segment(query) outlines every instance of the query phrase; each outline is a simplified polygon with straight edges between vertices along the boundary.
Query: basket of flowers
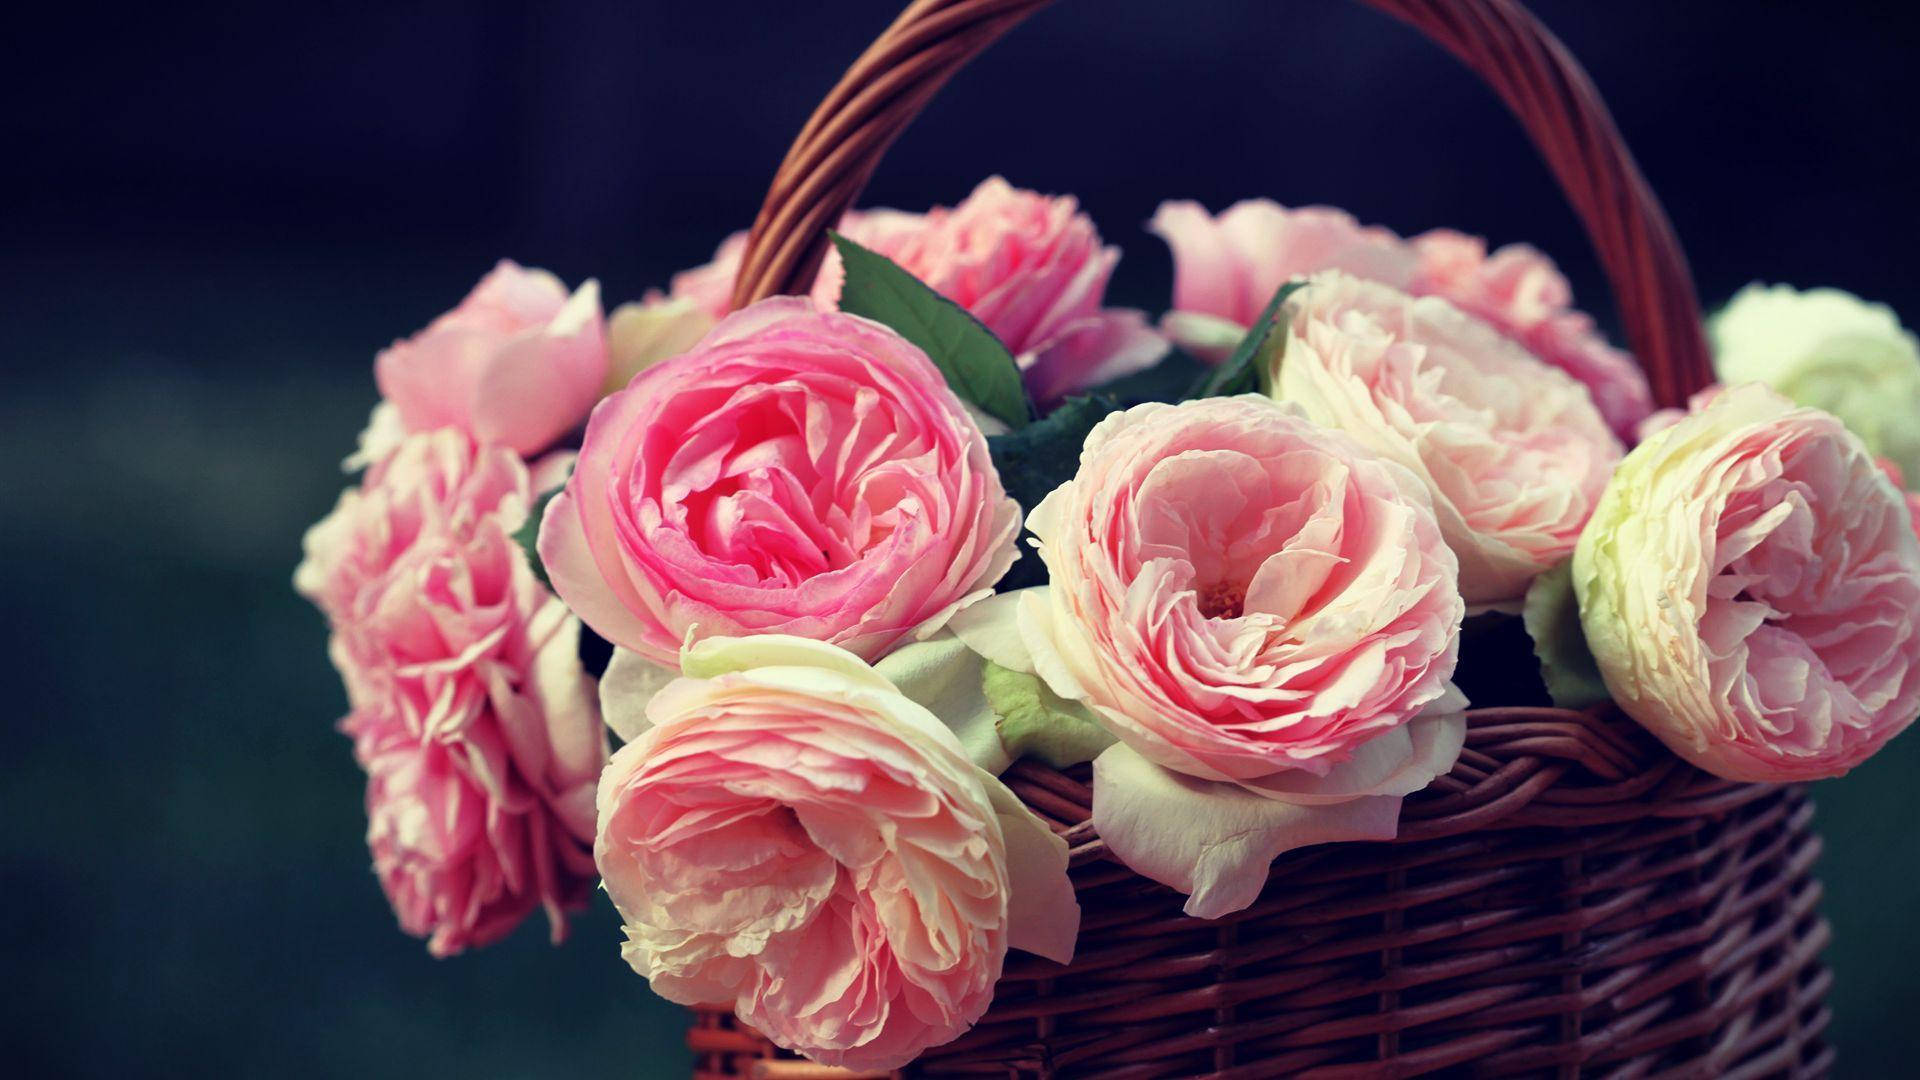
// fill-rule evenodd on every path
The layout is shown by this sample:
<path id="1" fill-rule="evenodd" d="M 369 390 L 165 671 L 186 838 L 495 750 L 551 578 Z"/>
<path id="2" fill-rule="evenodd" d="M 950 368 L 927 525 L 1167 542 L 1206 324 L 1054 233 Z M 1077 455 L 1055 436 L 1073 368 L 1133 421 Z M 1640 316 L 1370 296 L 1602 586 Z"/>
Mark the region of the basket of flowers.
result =
<path id="1" fill-rule="evenodd" d="M 1887 311 L 1830 291 L 1750 290 L 1705 328 L 1679 246 L 1590 83 L 1560 45 L 1511 0 L 1368 0 L 1415 26 L 1484 77 L 1522 122 L 1586 226 L 1612 285 L 1632 355 L 1609 344 L 1544 255 L 1440 229 L 1407 239 L 1329 208 L 1164 203 L 1151 224 L 1175 254 L 1174 296 L 1160 320 L 1103 303 L 1116 253 L 1073 202 L 988 179 L 955 206 L 919 213 L 854 208 L 882 153 L 951 75 L 1045 0 L 915 0 L 834 86 L 782 163 L 755 223 L 662 292 L 604 315 L 598 291 L 504 262 L 457 308 L 377 359 L 382 400 L 349 465 L 366 473 L 310 535 L 295 585 L 326 612 L 351 709 L 343 725 L 367 774 L 368 844 L 401 924 L 440 956 L 491 942 L 542 908 L 555 932 L 599 883 L 626 924 L 621 956 L 663 996 L 693 1007 L 698 1076 L 1399 1077 L 1436 1073 L 1632 1077 L 1810 1077 L 1830 1071 L 1816 836 L 1803 783 L 1846 773 L 1920 715 L 1920 542 L 1898 467 L 1920 457 L 1913 430 L 1855 419 L 1863 394 L 1920 401 L 1920 352 Z"/>

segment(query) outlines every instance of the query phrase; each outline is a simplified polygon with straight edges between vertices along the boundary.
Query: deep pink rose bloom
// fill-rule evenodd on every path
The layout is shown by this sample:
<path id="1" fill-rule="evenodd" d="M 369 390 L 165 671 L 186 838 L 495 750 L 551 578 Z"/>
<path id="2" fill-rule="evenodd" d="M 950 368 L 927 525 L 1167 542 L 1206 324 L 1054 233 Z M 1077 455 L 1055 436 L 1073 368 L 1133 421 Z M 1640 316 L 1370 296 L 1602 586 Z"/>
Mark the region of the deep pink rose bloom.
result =
<path id="1" fill-rule="evenodd" d="M 1797 406 L 1757 383 L 1727 387 L 1626 456 L 1573 555 L 1572 576 L 1587 640 L 1614 700 L 1678 754 L 1711 773 L 1742 782 L 1793 782 L 1843 775 L 1912 723 L 1920 709 L 1920 550 L 1909 504 L 1859 440 L 1830 414 Z"/>
<path id="2" fill-rule="evenodd" d="M 325 611 L 333 630 L 331 652 L 347 686 L 351 713 L 342 723 L 368 776 L 369 842 L 379 878 L 405 930 L 428 939 L 431 952 L 442 956 L 500 939 L 537 907 L 547 909 L 556 941 L 565 933 L 564 910 L 581 905 L 591 885 L 592 789 L 607 752 L 592 686 L 577 657 L 579 625 L 538 581 L 511 533 L 524 523 L 532 493 L 527 467 L 506 448 L 478 446 L 457 430 L 409 436 L 308 532 L 295 586 Z"/>
<path id="3" fill-rule="evenodd" d="M 1165 325 L 1175 339 L 1198 355 L 1219 360 L 1282 284 L 1292 279 L 1332 269 L 1416 295 L 1438 295 L 1484 321 L 1585 386 L 1612 429 L 1625 439 L 1652 409 L 1651 391 L 1631 357 L 1607 344 L 1588 316 L 1572 308 L 1571 288 L 1550 259 L 1528 246 L 1510 245 L 1488 254 L 1484 240 L 1450 230 L 1435 230 L 1408 241 L 1381 227 L 1364 227 L 1343 211 L 1327 207 L 1285 208 L 1269 200 L 1247 200 L 1214 217 L 1195 202 L 1172 201 L 1161 205 L 1150 227 L 1170 245 L 1176 262 L 1173 306 Z"/>
<path id="4" fill-rule="evenodd" d="M 395 343 L 376 358 L 376 378 L 383 396 L 394 405 L 405 431 L 420 432 L 454 426 L 482 443 L 505 446 L 525 456 L 534 455 L 580 423 L 597 398 L 608 369 L 607 346 L 597 283 L 589 281 L 570 296 L 554 275 L 502 260 L 459 305 L 414 336 Z"/>
<path id="5" fill-rule="evenodd" d="M 1009 946 L 1031 950 L 1065 963 L 1072 955 L 1079 910 L 1066 874 L 1067 848 L 994 777 L 972 763 L 951 731 L 856 657 L 818 642 L 765 634 L 751 639 L 710 639 L 688 655 L 686 667 L 703 675 L 675 680 L 647 702 L 645 727 L 613 756 L 599 784 L 596 858 L 627 935 L 621 954 L 664 998 L 687 1004 L 723 1002 L 775 1042 L 821 1062 L 865 1071 L 893 1069 L 965 1032 L 988 1007 Z"/>
<path id="6" fill-rule="evenodd" d="M 936 207 L 923 214 L 881 209 L 848 213 L 838 228 L 851 239 L 886 256 L 971 313 L 996 334 L 1016 356 L 1033 399 L 1044 404 L 1150 366 L 1166 353 L 1165 339 L 1136 311 L 1103 307 L 1105 290 L 1121 251 L 1103 243 L 1093 223 L 1070 196 L 1044 196 L 992 176 L 955 207 Z M 745 234 L 735 234 L 722 244 L 711 264 L 674 276 L 671 292 L 722 314 L 744 251 Z M 836 254 L 830 252 L 811 294 L 825 307 L 837 303 L 844 272 Z"/>
<path id="7" fill-rule="evenodd" d="M 911 635 L 932 633 L 959 608 L 985 596 L 1014 559 L 1020 511 L 1002 488 L 981 433 L 925 354 L 892 331 L 868 320 L 816 309 L 808 300 L 776 297 L 727 317 L 691 351 L 650 367 L 594 410 L 574 475 L 546 513 L 538 547 L 556 589 L 572 610 L 604 637 L 661 665 L 674 665 L 686 639 L 776 632 L 829 641 L 872 660 Z"/>

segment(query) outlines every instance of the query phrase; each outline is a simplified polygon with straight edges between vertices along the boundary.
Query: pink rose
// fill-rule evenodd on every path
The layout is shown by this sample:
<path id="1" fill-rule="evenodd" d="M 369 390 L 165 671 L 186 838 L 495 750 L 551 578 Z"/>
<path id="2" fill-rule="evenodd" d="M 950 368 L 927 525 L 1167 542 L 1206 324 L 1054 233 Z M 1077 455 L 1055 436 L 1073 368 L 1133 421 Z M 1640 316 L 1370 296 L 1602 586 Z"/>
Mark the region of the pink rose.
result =
<path id="1" fill-rule="evenodd" d="M 778 298 L 750 306 L 724 320 L 691 351 L 648 368 L 593 411 L 576 471 L 546 513 L 539 548 L 556 591 L 599 634 L 662 665 L 672 665 L 687 638 L 782 632 L 831 642 L 873 659 L 904 639 L 936 630 L 958 609 L 986 595 L 1014 560 L 1020 510 L 1003 492 L 982 435 L 925 354 L 887 328 L 860 318 L 818 310 L 804 299 Z"/>
<path id="2" fill-rule="evenodd" d="M 1002 666 L 1034 671 L 1059 695 L 1084 704 L 1124 745 L 1103 752 L 1095 766 L 1094 824 L 1110 848 L 1136 870 L 1190 892 L 1189 913 L 1212 917 L 1251 903 L 1275 853 L 1303 843 L 1394 835 L 1400 799 L 1449 767 L 1460 747 L 1462 698 L 1451 685 L 1464 606 L 1455 584 L 1456 566 L 1419 480 L 1338 432 L 1313 425 L 1292 407 L 1247 396 L 1138 407 L 1108 417 L 1088 436 L 1077 475 L 1038 505 L 1029 522 L 1050 575 L 1050 586 L 1001 598 L 955 622 L 961 638 Z M 1005 645 L 1009 607 L 1024 657 Z"/>
<path id="3" fill-rule="evenodd" d="M 1587 641 L 1616 702 L 1680 755 L 1709 772 L 1738 781 L 1785 782 L 1844 775 L 1920 715 L 1920 549 L 1908 505 L 1856 436 L 1829 414 L 1796 406 L 1757 383 L 1726 388 L 1682 420 L 1637 448 L 1622 462 L 1574 555 L 1572 577 Z"/>
<path id="4" fill-rule="evenodd" d="M 1176 342 L 1202 358 L 1216 362 L 1225 359 L 1281 286 L 1294 279 L 1330 269 L 1407 289 L 1418 275 L 1418 258 L 1397 235 L 1381 227 L 1363 227 L 1345 211 L 1320 205 L 1290 210 L 1269 200 L 1242 200 L 1215 217 L 1194 201 L 1163 202 L 1147 227 L 1169 245 L 1175 262 L 1172 307 L 1165 326 Z"/>
<path id="5" fill-rule="evenodd" d="M 1120 250 L 1103 244 L 1095 227 L 1071 196 L 1046 197 L 992 176 L 953 208 L 936 207 L 923 215 L 883 209 L 849 213 L 838 228 L 851 239 L 886 256 L 978 318 L 1014 352 L 1031 394 L 1041 405 L 1153 365 L 1166 351 L 1166 342 L 1138 311 L 1104 308 L 1104 295 Z M 674 276 L 670 295 L 687 299 L 722 314 L 745 247 L 744 232 L 724 241 L 711 264 Z M 823 307 L 837 304 L 844 273 L 836 253 L 829 253 L 811 294 Z"/>
<path id="6" fill-rule="evenodd" d="M 1332 272 L 1315 276 L 1285 303 L 1289 335 L 1274 383 L 1275 397 L 1299 403 L 1312 420 L 1345 431 L 1375 452 L 1415 472 L 1430 490 L 1442 533 L 1460 560 L 1460 590 L 1471 603 L 1507 602 L 1522 595 L 1533 577 L 1567 558 L 1623 450 L 1579 383 L 1438 297 L 1414 298 L 1385 286 Z"/>
<path id="7" fill-rule="evenodd" d="M 853 238 L 880 252 L 968 311 L 995 333 L 1019 359 L 1030 394 L 1042 404 L 1152 365 L 1167 349 L 1140 312 L 1102 307 L 1107 284 L 1121 252 L 1103 244 L 1094 225 L 1071 196 L 1050 197 L 1014 187 L 998 176 L 983 181 L 967 198 L 952 208 L 936 207 L 924 215 L 889 214 L 864 222 Z M 837 266 L 825 268 L 822 281 L 831 281 Z"/>
<path id="8" fill-rule="evenodd" d="M 547 909 L 556 941 L 564 934 L 564 910 L 581 905 L 591 885 L 592 788 L 607 751 L 591 686 L 577 656 L 579 625 L 539 583 L 511 533 L 524 523 L 532 490 L 527 467 L 506 448 L 478 446 L 457 430 L 409 436 L 308 533 L 295 586 L 325 611 L 333 631 L 331 651 L 348 689 L 351 713 L 342 723 L 368 776 L 369 840 L 378 874 L 405 931 L 429 939 L 429 950 L 440 957 L 501 938 L 538 906 Z"/>
<path id="9" fill-rule="evenodd" d="M 1438 295 L 1489 324 L 1548 363 L 1567 372 L 1586 387 L 1614 431 L 1625 439 L 1652 409 L 1650 388 L 1630 357 L 1606 344 L 1589 317 L 1572 308 L 1571 288 L 1550 260 L 1532 248 L 1513 244 L 1488 255 L 1484 240 L 1449 230 L 1434 230 L 1409 242 L 1380 227 L 1362 227 L 1346 212 L 1324 207 L 1289 209 L 1268 200 L 1249 200 L 1213 217 L 1194 202 L 1168 202 L 1161 205 L 1150 227 L 1170 245 L 1176 262 L 1173 307 L 1164 324 L 1176 341 L 1205 359 L 1222 359 L 1280 286 L 1292 279 L 1332 269 L 1416 295 Z"/>
<path id="10" fill-rule="evenodd" d="M 589 281 L 569 297 L 563 285 L 550 274 L 502 260 L 454 310 L 437 318 L 427 329 L 382 351 L 376 362 L 376 378 L 383 396 L 394 405 L 405 430 L 415 433 L 453 426 L 483 443 L 506 446 L 525 456 L 539 452 L 581 422 L 597 398 L 609 366 L 597 284 Z"/>
<path id="11" fill-rule="evenodd" d="M 1489 255 L 1484 239 L 1445 229 L 1430 231 L 1412 240 L 1421 261 L 1420 274 L 1409 291 L 1417 295 L 1440 295 L 1467 313 L 1480 318 L 1540 358 L 1571 375 L 1587 388 L 1604 418 L 1619 437 L 1628 438 L 1653 408 L 1650 386 L 1630 355 L 1609 345 L 1598 332 L 1591 317 L 1572 308 L 1572 288 L 1549 257 L 1526 245 L 1507 245 Z"/>
<path id="12" fill-rule="evenodd" d="M 628 934 L 622 955 L 665 998 L 687 1004 L 730 1001 L 741 1018 L 779 1044 L 824 1063 L 860 1070 L 890 1070 L 966 1031 L 988 1008 L 1009 945 L 1065 962 L 1072 956 L 1079 911 L 1066 871 L 1068 849 L 997 780 L 967 759 L 955 735 L 858 658 L 826 644 L 765 634 L 751 639 L 709 639 L 688 651 L 681 677 L 649 698 L 643 722 L 611 760 L 599 784 L 595 858 Z M 627 678 L 617 667 L 608 672 L 607 694 L 619 695 Z"/>

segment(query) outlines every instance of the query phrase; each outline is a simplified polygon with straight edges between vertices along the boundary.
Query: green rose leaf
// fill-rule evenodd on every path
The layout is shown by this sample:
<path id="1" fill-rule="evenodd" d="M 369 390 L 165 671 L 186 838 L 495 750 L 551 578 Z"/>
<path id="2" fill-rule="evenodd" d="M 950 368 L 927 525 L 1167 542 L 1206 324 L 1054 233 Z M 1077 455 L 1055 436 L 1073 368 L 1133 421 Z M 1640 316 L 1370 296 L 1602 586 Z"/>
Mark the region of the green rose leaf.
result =
<path id="1" fill-rule="evenodd" d="M 1187 395 L 1189 399 L 1250 393 L 1266 393 L 1270 391 L 1272 370 L 1286 342 L 1285 319 L 1280 309 L 1290 295 L 1306 283 L 1301 281 L 1290 281 L 1279 288 L 1228 359 L 1202 377 Z"/>
<path id="2" fill-rule="evenodd" d="M 1081 450 L 1089 433 L 1102 419 L 1119 408 L 1118 402 L 1101 394 L 1071 397 L 1045 417 L 1007 435 L 990 436 L 987 441 L 994 464 L 1004 488 L 1028 514 L 1055 488 L 1073 478 L 1078 469 Z M 1030 546 L 1022 544 L 1019 560 L 998 585 L 1003 592 L 1048 581 L 1044 565 Z"/>
<path id="3" fill-rule="evenodd" d="M 845 265 L 845 279 L 839 303 L 841 310 L 875 320 L 901 334 L 929 356 L 956 395 L 1017 431 L 1028 425 L 1032 416 L 1017 363 L 1005 344 L 962 307 L 944 297 L 887 258 L 837 233 L 829 234 Z"/>
<path id="4" fill-rule="evenodd" d="M 986 662 L 981 680 L 986 700 L 997 717 L 995 724 L 1002 743 L 1011 758 L 1032 757 L 1058 769 L 1089 761 L 1116 741 L 1081 704 L 1056 696 L 1039 677 Z"/>
<path id="5" fill-rule="evenodd" d="M 1606 700 L 1610 696 L 1583 631 L 1573 586 L 1570 559 L 1537 577 L 1526 592 L 1522 619 L 1533 646 L 1549 696 L 1560 708 L 1581 709 Z"/>

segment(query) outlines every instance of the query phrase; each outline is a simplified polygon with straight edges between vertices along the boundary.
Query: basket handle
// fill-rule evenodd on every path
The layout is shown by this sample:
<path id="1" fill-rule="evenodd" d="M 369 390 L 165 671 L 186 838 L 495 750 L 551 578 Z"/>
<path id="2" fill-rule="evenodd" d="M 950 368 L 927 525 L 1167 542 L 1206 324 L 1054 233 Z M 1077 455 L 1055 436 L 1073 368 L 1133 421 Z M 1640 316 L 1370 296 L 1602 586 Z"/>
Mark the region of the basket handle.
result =
<path id="1" fill-rule="evenodd" d="M 1679 405 L 1714 378 L 1689 268 L 1665 213 L 1632 158 L 1591 80 L 1558 40 L 1514 0 L 1362 0 L 1424 32 L 1482 77 L 1518 117 L 1582 221 L 1606 272 L 1632 349 L 1647 372 L 1655 398 L 1661 405 Z M 752 228 L 733 296 L 735 307 L 772 295 L 806 293 L 826 250 L 825 230 L 852 207 L 887 149 L 944 84 L 973 57 L 1051 0 L 914 0 L 854 63 L 815 111 L 783 160 Z"/>

